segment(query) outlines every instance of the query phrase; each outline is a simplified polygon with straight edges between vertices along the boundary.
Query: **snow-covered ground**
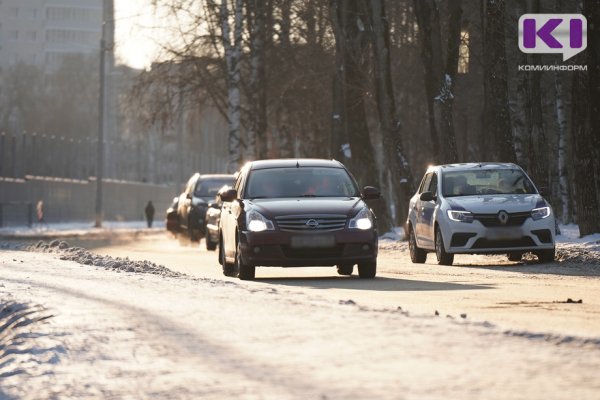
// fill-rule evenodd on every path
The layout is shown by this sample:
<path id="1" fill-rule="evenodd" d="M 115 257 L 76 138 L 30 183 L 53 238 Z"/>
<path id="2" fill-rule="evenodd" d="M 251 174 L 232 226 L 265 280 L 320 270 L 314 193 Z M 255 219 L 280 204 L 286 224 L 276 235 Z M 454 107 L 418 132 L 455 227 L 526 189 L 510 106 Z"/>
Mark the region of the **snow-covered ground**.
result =
<path id="1" fill-rule="evenodd" d="M 109 234 L 114 232 L 131 233 L 148 230 L 146 221 L 104 221 L 101 228 L 93 228 L 93 222 L 87 221 L 85 222 L 53 223 L 40 225 L 35 223 L 32 228 L 25 226 L 0 228 L 0 237 L 23 238 L 21 239 L 48 237 L 65 237 L 80 236 L 92 234 Z M 164 221 L 155 221 L 153 225 L 152 231 L 159 231 L 164 230 Z"/>

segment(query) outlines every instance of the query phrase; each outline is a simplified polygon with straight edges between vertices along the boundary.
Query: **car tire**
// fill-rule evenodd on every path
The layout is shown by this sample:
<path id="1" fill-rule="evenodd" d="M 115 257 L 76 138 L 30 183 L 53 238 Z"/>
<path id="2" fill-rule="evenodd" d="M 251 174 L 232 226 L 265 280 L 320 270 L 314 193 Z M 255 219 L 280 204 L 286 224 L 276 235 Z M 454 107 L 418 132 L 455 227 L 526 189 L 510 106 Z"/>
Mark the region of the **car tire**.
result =
<path id="1" fill-rule="evenodd" d="M 373 262 L 366 262 L 358 264 L 358 269 L 359 277 L 363 279 L 371 279 L 375 278 L 377 269 L 377 265 L 376 261 L 371 261 Z"/>
<path id="2" fill-rule="evenodd" d="M 206 249 L 209 251 L 215 251 L 217 247 L 218 243 L 211 240 L 210 235 L 207 234 L 205 238 Z"/>
<path id="3" fill-rule="evenodd" d="M 219 252 L 219 261 L 222 266 L 223 274 L 226 276 L 234 276 L 235 268 L 235 264 L 226 262 L 225 254 L 225 250 L 223 246 L 223 241 L 221 237 L 220 239 Z"/>
<path id="4" fill-rule="evenodd" d="M 339 275 L 352 275 L 354 267 L 354 265 L 352 264 L 345 264 L 341 265 L 337 265 L 337 271 Z"/>
<path id="5" fill-rule="evenodd" d="M 555 248 L 550 249 L 542 250 L 533 253 L 537 256 L 540 263 L 550 263 L 555 261 Z"/>
<path id="6" fill-rule="evenodd" d="M 523 254 L 519 252 L 510 252 L 512 253 L 508 253 L 507 256 L 508 260 L 511 261 L 516 262 L 521 261 L 522 257 Z"/>
<path id="7" fill-rule="evenodd" d="M 454 257 L 454 254 L 447 253 L 444 246 L 443 239 L 441 232 L 438 227 L 435 234 L 435 247 L 437 260 L 439 265 L 452 265 Z"/>
<path id="8" fill-rule="evenodd" d="M 235 269 L 237 270 L 239 279 L 242 280 L 255 280 L 255 270 L 256 270 L 255 266 L 251 266 L 243 263 L 241 254 L 241 250 L 239 242 L 238 242 L 236 254 L 236 264 Z"/>
<path id="9" fill-rule="evenodd" d="M 409 249 L 411 261 L 414 263 L 425 263 L 427 256 L 427 252 L 417 246 L 416 239 L 412 225 L 409 225 Z"/>

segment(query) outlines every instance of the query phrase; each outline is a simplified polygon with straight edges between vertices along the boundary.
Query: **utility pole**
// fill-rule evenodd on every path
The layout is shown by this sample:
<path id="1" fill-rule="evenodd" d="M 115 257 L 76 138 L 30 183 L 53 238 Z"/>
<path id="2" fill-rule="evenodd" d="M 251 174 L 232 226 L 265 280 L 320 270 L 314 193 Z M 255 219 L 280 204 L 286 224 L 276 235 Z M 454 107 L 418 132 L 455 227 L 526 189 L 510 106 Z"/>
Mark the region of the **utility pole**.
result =
<path id="1" fill-rule="evenodd" d="M 105 29 L 105 23 L 103 20 L 102 29 L 102 37 L 100 41 L 100 71 L 99 104 L 98 127 L 97 154 L 96 177 L 96 193 L 95 216 L 95 227 L 98 228 L 102 227 L 103 212 L 102 201 L 103 196 L 102 189 L 102 185 L 104 165 L 104 134 L 105 106 L 104 102 L 105 94 L 105 39 L 104 35 Z"/>
<path id="2" fill-rule="evenodd" d="M 99 98 L 98 133 L 97 153 L 96 182 L 95 226 L 99 229 L 102 225 L 103 215 L 103 196 L 102 183 L 105 167 L 104 163 L 105 153 L 104 145 L 107 114 L 106 94 L 107 90 L 106 80 L 107 76 L 107 61 L 109 61 L 110 73 L 114 64 L 114 0 L 103 0 L 103 13 L 102 28 L 100 44 L 100 68 L 99 73 L 100 79 Z"/>

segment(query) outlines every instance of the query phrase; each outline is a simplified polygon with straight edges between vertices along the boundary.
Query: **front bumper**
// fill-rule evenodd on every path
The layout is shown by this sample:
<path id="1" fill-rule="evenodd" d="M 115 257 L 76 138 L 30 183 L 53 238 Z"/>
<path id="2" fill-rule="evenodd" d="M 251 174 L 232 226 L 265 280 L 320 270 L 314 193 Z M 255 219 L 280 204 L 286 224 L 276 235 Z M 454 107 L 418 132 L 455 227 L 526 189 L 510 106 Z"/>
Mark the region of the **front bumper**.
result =
<path id="1" fill-rule="evenodd" d="M 450 221 L 445 221 L 445 224 L 440 224 L 444 241 L 446 252 L 456 254 L 502 254 L 510 252 L 534 252 L 540 250 L 551 249 L 555 247 L 555 224 L 553 216 L 535 221 L 531 218 L 527 218 L 521 226 L 507 226 L 487 227 L 477 220 L 470 223 L 466 223 Z"/>
<path id="2" fill-rule="evenodd" d="M 364 231 L 344 229 L 338 231 L 328 232 L 300 233 L 285 231 L 272 231 L 254 232 L 246 231 L 240 232 L 240 245 L 242 261 L 246 264 L 252 266 L 269 266 L 292 267 L 315 266 L 329 266 L 345 264 L 356 264 L 364 262 L 376 262 L 378 247 L 378 240 L 377 231 L 372 229 Z M 318 235 L 332 235 L 334 239 L 334 246 L 324 247 L 292 247 L 293 237 L 314 237 Z"/>

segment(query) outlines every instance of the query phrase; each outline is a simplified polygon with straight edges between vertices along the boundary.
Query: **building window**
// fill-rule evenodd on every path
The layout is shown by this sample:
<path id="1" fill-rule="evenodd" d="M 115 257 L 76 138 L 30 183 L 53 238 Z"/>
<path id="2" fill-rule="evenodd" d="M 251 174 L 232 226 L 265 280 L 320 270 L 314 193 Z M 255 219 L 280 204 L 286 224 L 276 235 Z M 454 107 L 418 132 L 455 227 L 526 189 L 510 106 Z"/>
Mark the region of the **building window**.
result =
<path id="1" fill-rule="evenodd" d="M 10 40 L 18 40 L 19 37 L 18 30 L 11 30 L 7 32 L 7 38 Z"/>
<path id="2" fill-rule="evenodd" d="M 27 31 L 29 32 L 25 32 L 25 39 L 29 41 L 36 41 L 37 39 L 37 32 L 35 31 Z"/>
<path id="3" fill-rule="evenodd" d="M 458 74 L 465 74 L 469 72 L 469 31 L 461 31 L 461 38 L 459 47 L 458 70 Z"/>

